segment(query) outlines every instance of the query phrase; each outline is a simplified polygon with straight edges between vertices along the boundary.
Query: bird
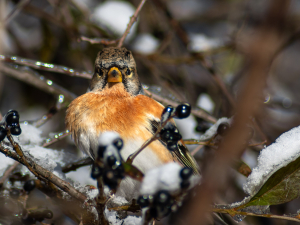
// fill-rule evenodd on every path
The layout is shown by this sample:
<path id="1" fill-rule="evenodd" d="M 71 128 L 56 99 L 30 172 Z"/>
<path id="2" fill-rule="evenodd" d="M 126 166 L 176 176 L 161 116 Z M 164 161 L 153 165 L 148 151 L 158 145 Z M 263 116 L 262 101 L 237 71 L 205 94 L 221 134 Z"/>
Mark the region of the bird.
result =
<path id="1" fill-rule="evenodd" d="M 123 141 L 123 147 L 120 153 L 122 158 L 126 160 L 128 156 L 135 152 L 147 140 L 153 136 L 159 126 L 162 113 L 165 107 L 161 104 L 153 99 L 145 95 L 144 91 L 137 72 L 136 65 L 132 52 L 123 47 L 108 47 L 100 51 L 96 57 L 94 73 L 86 93 L 78 97 L 71 102 L 66 112 L 65 123 L 77 147 L 95 160 L 97 156 L 99 136 L 105 132 L 110 131 L 118 133 Z M 133 164 L 143 173 L 151 169 L 170 162 L 177 162 L 184 167 L 189 167 L 193 169 L 194 173 L 199 174 L 199 167 L 182 140 L 178 141 L 178 148 L 173 151 L 168 150 L 163 140 L 157 140 L 153 142 L 147 147 L 134 159 Z M 126 177 L 121 183 L 116 194 L 131 199 L 137 197 L 139 184 L 138 182 Z M 172 119 L 167 126 L 176 128 L 175 122 Z"/>

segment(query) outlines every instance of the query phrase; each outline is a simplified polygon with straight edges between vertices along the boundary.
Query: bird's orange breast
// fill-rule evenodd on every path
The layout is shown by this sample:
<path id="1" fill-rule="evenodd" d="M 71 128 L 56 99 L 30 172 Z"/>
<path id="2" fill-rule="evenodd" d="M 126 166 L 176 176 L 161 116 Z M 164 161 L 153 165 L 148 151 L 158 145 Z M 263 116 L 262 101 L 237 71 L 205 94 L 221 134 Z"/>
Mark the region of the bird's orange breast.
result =
<path id="1" fill-rule="evenodd" d="M 93 131 L 98 135 L 106 131 L 114 131 L 120 134 L 126 145 L 126 140 L 133 140 L 139 138 L 145 141 L 151 137 L 151 127 L 148 119 L 154 119 L 152 117 L 159 119 L 164 107 L 149 97 L 143 95 L 133 96 L 126 92 L 121 84 L 117 84 L 100 92 L 89 92 L 75 99 L 70 105 L 67 111 L 66 120 L 67 129 L 69 129 L 76 143 L 78 142 L 78 139 L 81 132 L 88 134 Z M 158 154 L 162 161 L 167 162 L 171 160 L 172 156 L 158 140 L 150 145 L 151 149 Z"/>

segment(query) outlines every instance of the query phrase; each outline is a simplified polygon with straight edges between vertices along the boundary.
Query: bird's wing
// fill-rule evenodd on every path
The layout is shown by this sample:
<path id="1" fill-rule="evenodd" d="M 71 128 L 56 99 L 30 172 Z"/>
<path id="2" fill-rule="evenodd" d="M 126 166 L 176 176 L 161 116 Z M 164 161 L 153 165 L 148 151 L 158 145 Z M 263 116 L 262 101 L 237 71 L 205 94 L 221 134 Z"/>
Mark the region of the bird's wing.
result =
<path id="1" fill-rule="evenodd" d="M 170 151 L 173 157 L 184 166 L 191 168 L 192 168 L 195 174 L 200 174 L 200 170 L 198 165 L 194 158 L 190 153 L 186 146 L 184 144 L 182 138 L 178 143 L 178 147 L 176 150 L 172 151 Z M 151 127 L 151 133 L 154 134 L 157 130 L 160 123 L 160 121 L 153 118 L 147 120 L 150 123 Z M 176 128 L 175 122 L 172 120 L 167 126 L 169 127 L 167 128 Z M 160 141 L 167 149 L 167 143 L 160 139 Z"/>

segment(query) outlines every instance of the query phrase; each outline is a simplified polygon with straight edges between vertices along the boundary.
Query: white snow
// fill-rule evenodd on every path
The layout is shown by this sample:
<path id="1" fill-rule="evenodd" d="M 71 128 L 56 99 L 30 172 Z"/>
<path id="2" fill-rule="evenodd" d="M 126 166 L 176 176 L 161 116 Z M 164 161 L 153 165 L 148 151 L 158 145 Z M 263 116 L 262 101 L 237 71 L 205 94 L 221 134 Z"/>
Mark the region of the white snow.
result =
<path id="1" fill-rule="evenodd" d="M 145 54 L 149 54 L 154 53 L 157 49 L 159 45 L 159 41 L 155 37 L 150 34 L 146 33 L 142 34 L 139 34 L 136 38 L 133 45 L 133 50 L 137 52 Z"/>
<path id="2" fill-rule="evenodd" d="M 106 207 L 105 212 L 106 217 L 111 225 L 141 225 L 142 219 L 141 217 L 131 216 L 127 216 L 125 219 L 121 220 L 118 217 L 118 215 L 116 211 L 109 211 Z"/>
<path id="3" fill-rule="evenodd" d="M 105 1 L 105 2 L 96 7 L 92 15 L 91 19 L 97 23 L 106 25 L 109 28 L 113 31 L 118 35 L 121 36 L 124 32 L 125 31 L 130 20 L 130 17 L 134 14 L 135 10 L 134 6 L 129 3 L 130 2 L 122 1 Z M 135 32 L 137 27 L 137 22 L 136 22 L 131 29 L 126 39 L 131 37 Z"/>
<path id="4" fill-rule="evenodd" d="M 112 143 L 115 139 L 120 138 L 119 134 L 115 132 L 109 131 L 107 132 L 106 132 L 100 135 L 100 136 L 98 140 L 99 145 L 103 146 L 107 146 L 112 144 Z"/>
<path id="5" fill-rule="evenodd" d="M 209 38 L 206 36 L 202 34 L 191 34 L 190 37 L 190 42 L 189 47 L 188 45 L 190 51 L 194 52 L 198 52 L 203 51 L 210 50 L 217 47 L 221 46 L 221 41 L 215 38 Z"/>
<path id="6" fill-rule="evenodd" d="M 74 181 L 79 183 L 84 186 L 85 185 L 92 185 L 96 187 L 97 187 L 97 181 L 91 178 L 91 166 L 87 166 L 79 168 L 75 171 L 73 171 L 66 173 L 66 177 Z"/>
<path id="7" fill-rule="evenodd" d="M 250 175 L 247 180 L 247 182 L 244 186 L 244 191 L 250 195 L 254 195 L 261 187 L 267 180 L 271 175 L 281 168 L 286 166 L 293 161 L 297 159 L 300 155 L 300 125 L 284 133 L 278 138 L 277 138 L 275 142 L 262 150 L 258 158 L 258 165 L 252 171 Z"/>
<path id="8" fill-rule="evenodd" d="M 229 118 L 228 118 L 225 117 L 221 118 L 212 126 L 202 135 L 200 137 L 198 140 L 200 141 L 204 141 L 208 140 L 213 137 L 216 133 L 219 125 L 222 123 L 228 123 L 230 126 L 231 122 L 231 119 Z"/>
<path id="9" fill-rule="evenodd" d="M 144 195 L 154 195 L 157 191 L 161 190 L 165 190 L 169 191 L 170 194 L 176 194 L 180 193 L 181 189 L 180 184 L 183 181 L 180 177 L 180 170 L 183 168 L 178 163 L 172 162 L 174 163 L 169 163 L 159 167 L 151 170 L 146 173 L 141 186 L 140 190 L 140 194 Z M 199 181 L 199 177 L 197 176 L 192 176 L 191 183 L 191 187 Z"/>
<path id="10" fill-rule="evenodd" d="M 20 136 L 19 135 L 19 140 L 22 146 L 23 145 L 41 145 L 43 139 L 41 136 L 42 131 L 34 126 L 29 124 L 25 125 L 26 124 L 20 124 L 22 132 Z"/>
<path id="11" fill-rule="evenodd" d="M 214 103 L 209 95 L 205 93 L 203 93 L 198 97 L 197 102 L 197 106 L 198 106 L 203 109 L 210 113 L 212 113 L 214 109 L 215 105 L 215 103 Z"/>

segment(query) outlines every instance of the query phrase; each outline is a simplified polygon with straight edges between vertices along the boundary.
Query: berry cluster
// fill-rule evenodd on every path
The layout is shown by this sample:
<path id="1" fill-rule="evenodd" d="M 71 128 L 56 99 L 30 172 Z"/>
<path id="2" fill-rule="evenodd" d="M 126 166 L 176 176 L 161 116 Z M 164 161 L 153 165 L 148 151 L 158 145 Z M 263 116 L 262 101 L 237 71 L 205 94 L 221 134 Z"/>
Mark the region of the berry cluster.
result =
<path id="1" fill-rule="evenodd" d="M 181 198 L 178 198 L 178 193 L 171 192 L 167 190 L 160 190 L 155 193 L 156 194 L 151 195 L 143 194 L 145 195 L 140 195 L 137 200 L 137 203 L 142 207 L 140 208 L 144 208 L 148 207 L 149 208 L 147 217 L 158 219 L 166 216 L 173 211 L 177 209 L 177 203 L 176 201 Z M 186 167 L 180 170 L 179 173 L 180 180 L 177 181 L 181 183 L 180 184 L 181 192 L 178 192 L 180 193 L 190 187 L 190 179 L 194 171 L 190 168 Z"/>
<path id="2" fill-rule="evenodd" d="M 8 130 L 9 130 L 12 135 L 20 135 L 21 133 L 21 129 L 19 123 L 19 115 L 17 111 L 15 110 L 9 110 L 5 116 L 5 124 L 4 126 L 0 126 L 0 142 L 6 137 Z"/>
<path id="3" fill-rule="evenodd" d="M 97 179 L 98 177 L 102 176 L 104 184 L 105 184 L 111 189 L 115 190 L 120 182 L 124 177 L 124 169 L 122 163 L 122 158 L 120 154 L 120 150 L 121 150 L 123 146 L 123 142 L 121 138 L 116 138 L 111 145 L 105 146 L 101 146 L 101 144 L 98 148 L 98 157 L 93 166 L 91 176 L 93 179 Z"/>
<path id="4" fill-rule="evenodd" d="M 177 150 L 178 146 L 178 141 L 182 139 L 182 137 L 178 130 L 175 126 L 170 123 L 167 123 L 165 127 L 161 130 L 160 135 L 161 139 L 167 144 L 167 148 L 171 151 Z M 161 120 L 161 125 L 171 118 L 176 118 L 181 119 L 185 118 L 189 116 L 191 112 L 191 106 L 187 103 L 183 103 L 185 104 L 178 105 L 175 109 L 171 106 L 166 106 L 162 113 Z"/>
<path id="5" fill-rule="evenodd" d="M 178 141 L 181 140 L 182 137 L 178 129 L 174 126 L 167 126 L 161 130 L 160 134 L 161 140 L 168 144 L 167 145 L 168 150 L 173 151 L 177 149 L 178 147 Z"/>
<path id="6" fill-rule="evenodd" d="M 175 202 L 170 193 L 166 190 L 159 190 L 154 196 L 150 195 L 142 195 L 137 199 L 137 203 L 141 206 L 141 208 L 149 207 L 149 211 L 148 212 L 150 217 L 156 219 L 158 219 L 167 216 L 172 211 L 171 209 Z"/>

